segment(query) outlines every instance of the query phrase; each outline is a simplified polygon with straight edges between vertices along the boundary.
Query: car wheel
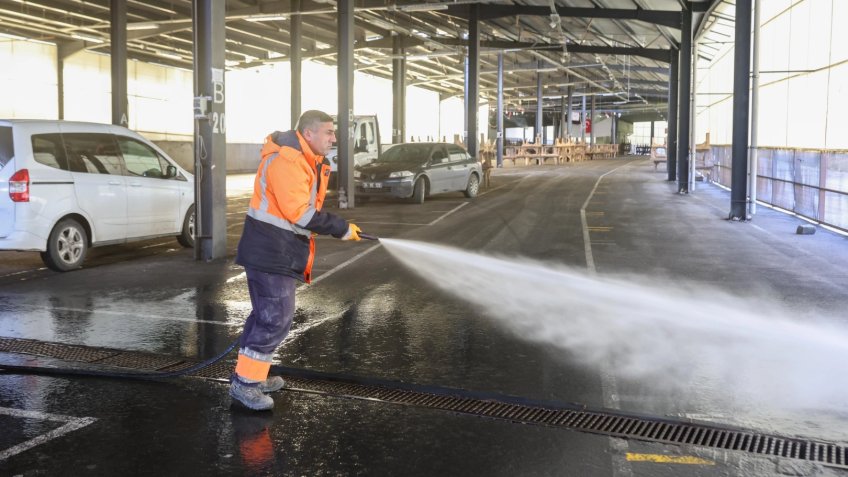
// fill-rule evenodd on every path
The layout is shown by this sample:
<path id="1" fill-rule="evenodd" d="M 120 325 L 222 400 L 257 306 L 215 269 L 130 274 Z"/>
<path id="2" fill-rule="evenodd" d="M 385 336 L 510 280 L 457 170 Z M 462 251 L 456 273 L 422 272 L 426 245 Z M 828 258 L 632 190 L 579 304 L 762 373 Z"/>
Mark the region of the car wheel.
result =
<path id="1" fill-rule="evenodd" d="M 475 174 L 472 173 L 469 178 L 467 186 L 464 192 L 465 196 L 469 198 L 473 198 L 476 197 L 479 191 L 479 177 Z"/>
<path id="2" fill-rule="evenodd" d="M 425 199 L 426 191 L 426 185 L 424 179 L 418 179 L 414 185 L 411 201 L 416 204 L 423 204 Z"/>
<path id="3" fill-rule="evenodd" d="M 79 268 L 82 264 L 86 256 L 88 245 L 88 237 L 85 229 L 80 223 L 73 219 L 62 219 L 52 230 L 48 239 L 46 252 L 41 252 L 41 258 L 50 269 L 63 272 Z"/>
<path id="4" fill-rule="evenodd" d="M 195 206 L 193 205 L 189 207 L 189 208 L 184 219 L 181 234 L 176 237 L 180 245 L 187 248 L 193 248 L 195 244 L 195 227 L 196 221 Z"/>

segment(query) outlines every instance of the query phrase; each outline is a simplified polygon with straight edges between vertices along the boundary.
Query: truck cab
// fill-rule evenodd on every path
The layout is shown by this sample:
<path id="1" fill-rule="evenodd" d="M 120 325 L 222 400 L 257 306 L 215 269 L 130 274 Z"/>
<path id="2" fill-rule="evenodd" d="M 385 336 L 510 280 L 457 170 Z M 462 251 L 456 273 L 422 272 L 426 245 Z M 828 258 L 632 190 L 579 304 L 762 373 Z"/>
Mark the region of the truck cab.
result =
<path id="1" fill-rule="evenodd" d="M 377 159 L 381 150 L 379 127 L 376 115 L 360 115 L 354 117 L 352 128 L 353 129 L 354 149 L 354 166 L 360 166 L 365 165 Z M 330 163 L 331 167 L 331 172 L 333 176 L 337 175 L 338 167 L 337 145 L 334 145 L 326 156 Z M 333 115 L 334 123 L 337 127 L 337 117 Z M 334 177 L 331 181 L 331 183 L 335 181 Z M 337 132 L 337 136 L 341 133 Z"/>

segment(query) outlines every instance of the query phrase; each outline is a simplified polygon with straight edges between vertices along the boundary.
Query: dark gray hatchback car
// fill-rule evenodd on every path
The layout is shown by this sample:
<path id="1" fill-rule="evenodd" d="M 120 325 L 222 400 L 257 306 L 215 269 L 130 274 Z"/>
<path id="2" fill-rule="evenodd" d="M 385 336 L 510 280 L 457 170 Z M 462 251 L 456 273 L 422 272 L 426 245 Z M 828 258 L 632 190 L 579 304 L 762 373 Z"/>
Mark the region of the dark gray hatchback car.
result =
<path id="1" fill-rule="evenodd" d="M 386 197 L 409 198 L 415 203 L 423 203 L 426 196 L 445 192 L 462 191 L 468 198 L 475 197 L 478 193 L 482 172 L 480 164 L 461 147 L 454 144 L 442 143 L 405 143 L 393 146 L 381 154 L 377 160 L 366 165 L 356 167 L 354 173 L 356 195 L 362 197 Z"/>

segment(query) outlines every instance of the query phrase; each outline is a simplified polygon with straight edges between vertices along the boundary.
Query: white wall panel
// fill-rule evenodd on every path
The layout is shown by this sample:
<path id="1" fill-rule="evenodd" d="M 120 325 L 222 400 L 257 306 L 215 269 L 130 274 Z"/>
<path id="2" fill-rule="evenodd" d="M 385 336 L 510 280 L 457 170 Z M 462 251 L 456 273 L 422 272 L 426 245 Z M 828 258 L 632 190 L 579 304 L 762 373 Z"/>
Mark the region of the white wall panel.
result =
<path id="1" fill-rule="evenodd" d="M 848 105 L 848 63 L 833 68 L 830 72 L 830 77 L 825 145 L 826 148 L 831 149 L 848 150 L 848 115 L 846 115 L 846 105 Z"/>

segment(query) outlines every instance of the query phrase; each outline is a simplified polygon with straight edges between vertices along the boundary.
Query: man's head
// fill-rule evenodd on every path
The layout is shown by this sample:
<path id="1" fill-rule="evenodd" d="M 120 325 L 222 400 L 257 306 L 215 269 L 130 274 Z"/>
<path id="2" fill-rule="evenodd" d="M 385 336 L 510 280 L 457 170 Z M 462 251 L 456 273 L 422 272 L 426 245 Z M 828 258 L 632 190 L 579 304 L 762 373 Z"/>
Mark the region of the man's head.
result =
<path id="1" fill-rule="evenodd" d="M 297 130 L 304 138 L 314 154 L 321 156 L 327 155 L 332 145 L 336 140 L 332 117 L 321 111 L 315 110 L 308 110 L 303 113 L 298 121 Z"/>

